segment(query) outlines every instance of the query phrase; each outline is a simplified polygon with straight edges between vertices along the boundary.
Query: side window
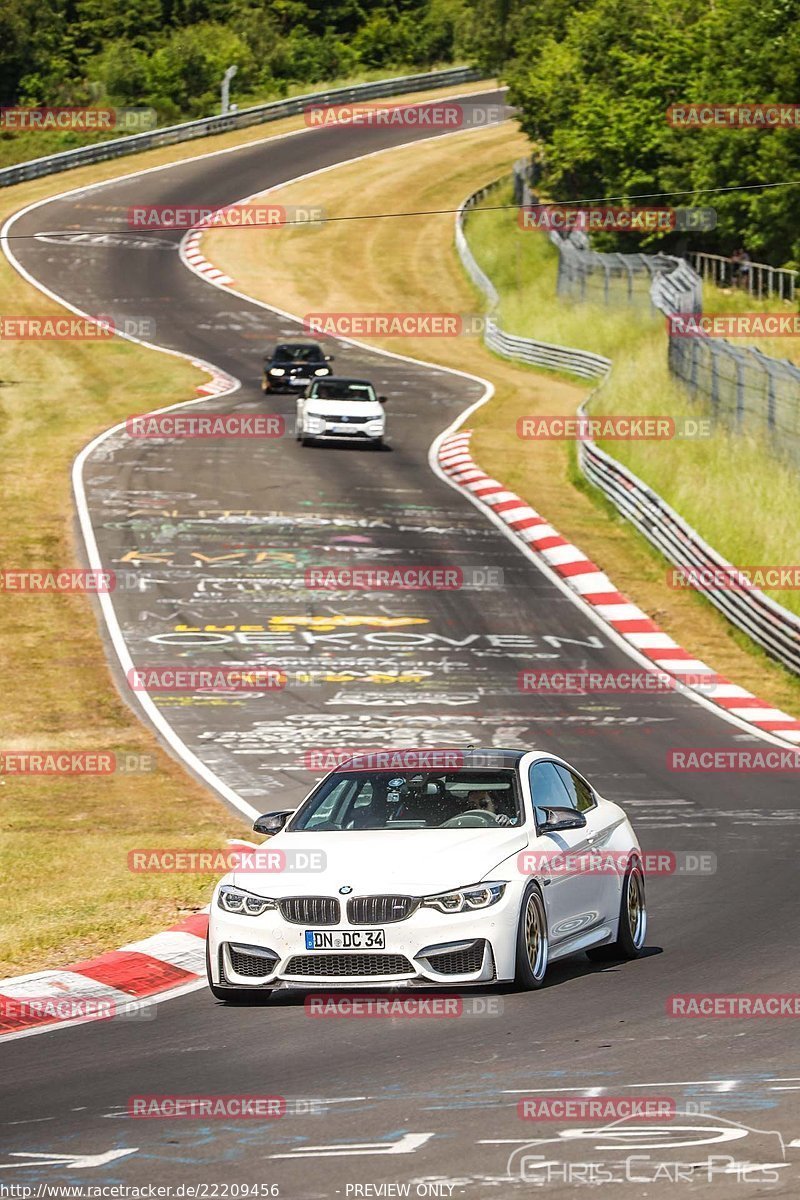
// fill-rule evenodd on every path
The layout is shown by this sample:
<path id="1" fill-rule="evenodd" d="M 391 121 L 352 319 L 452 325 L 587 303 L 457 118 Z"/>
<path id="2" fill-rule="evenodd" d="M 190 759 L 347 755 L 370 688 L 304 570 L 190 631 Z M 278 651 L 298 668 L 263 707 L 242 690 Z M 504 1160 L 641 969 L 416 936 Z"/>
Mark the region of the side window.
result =
<path id="1" fill-rule="evenodd" d="M 564 783 L 570 798 L 570 804 L 580 812 L 585 812 L 593 807 L 595 803 L 594 795 L 588 785 L 572 772 L 562 766 L 556 765 L 555 769 Z"/>
<path id="2" fill-rule="evenodd" d="M 543 809 L 550 807 L 558 807 L 563 808 L 573 806 L 570 796 L 566 790 L 555 764 L 546 761 L 534 763 L 531 767 L 529 773 L 529 778 L 537 826 L 542 824 L 545 819 Z"/>

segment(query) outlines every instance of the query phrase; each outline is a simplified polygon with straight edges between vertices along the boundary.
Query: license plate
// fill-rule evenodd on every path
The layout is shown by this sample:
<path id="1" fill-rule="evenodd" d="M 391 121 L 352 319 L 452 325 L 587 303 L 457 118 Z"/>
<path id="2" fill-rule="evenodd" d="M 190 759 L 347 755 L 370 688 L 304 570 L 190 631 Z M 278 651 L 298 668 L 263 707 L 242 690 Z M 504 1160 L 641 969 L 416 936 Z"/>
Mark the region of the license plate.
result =
<path id="1" fill-rule="evenodd" d="M 310 379 L 306 377 L 294 376 L 289 379 L 290 384 L 300 386 L 306 386 L 310 381 Z"/>
<path id="2" fill-rule="evenodd" d="M 327 931 L 305 930 L 305 949 L 311 950 L 385 949 L 385 932 L 382 928 L 373 930 L 343 931 Z"/>

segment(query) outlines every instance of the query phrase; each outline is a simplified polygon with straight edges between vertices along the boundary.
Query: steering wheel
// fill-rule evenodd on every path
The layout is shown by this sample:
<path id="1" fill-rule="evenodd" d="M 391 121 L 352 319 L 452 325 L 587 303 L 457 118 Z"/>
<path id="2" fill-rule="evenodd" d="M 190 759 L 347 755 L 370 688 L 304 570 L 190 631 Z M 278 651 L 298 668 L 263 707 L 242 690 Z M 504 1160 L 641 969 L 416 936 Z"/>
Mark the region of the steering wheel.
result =
<path id="1" fill-rule="evenodd" d="M 462 827 L 482 827 L 493 826 L 497 825 L 496 815 L 483 809 L 468 810 L 453 817 L 442 823 L 441 828 L 451 827 L 455 828 Z"/>

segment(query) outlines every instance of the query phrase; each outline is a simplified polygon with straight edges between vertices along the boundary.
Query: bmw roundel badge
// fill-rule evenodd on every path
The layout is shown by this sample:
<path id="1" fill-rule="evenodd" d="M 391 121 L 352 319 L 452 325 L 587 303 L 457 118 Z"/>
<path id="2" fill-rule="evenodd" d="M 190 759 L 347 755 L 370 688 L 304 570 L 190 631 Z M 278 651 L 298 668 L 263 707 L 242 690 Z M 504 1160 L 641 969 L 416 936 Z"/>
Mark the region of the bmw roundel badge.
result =
<path id="1" fill-rule="evenodd" d="M 345 885 L 339 888 L 339 894 L 343 895 L 347 895 L 353 892 L 353 888 L 349 885 Z"/>

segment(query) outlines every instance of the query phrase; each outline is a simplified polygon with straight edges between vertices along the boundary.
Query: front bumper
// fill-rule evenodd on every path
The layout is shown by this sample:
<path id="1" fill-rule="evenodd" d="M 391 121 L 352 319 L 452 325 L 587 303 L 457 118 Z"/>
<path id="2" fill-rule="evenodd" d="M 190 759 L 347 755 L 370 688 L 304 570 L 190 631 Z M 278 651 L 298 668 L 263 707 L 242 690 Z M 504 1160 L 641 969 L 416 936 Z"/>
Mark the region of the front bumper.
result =
<path id="1" fill-rule="evenodd" d="M 266 372 L 263 379 L 264 390 L 277 391 L 299 391 L 303 391 L 316 378 L 324 378 L 324 376 L 299 376 L 295 375 L 273 376 Z"/>
<path id="2" fill-rule="evenodd" d="M 286 922 L 276 910 L 255 918 L 223 913 L 213 900 L 209 931 L 209 956 L 213 984 L 240 989 L 316 988 L 363 988 L 477 985 L 514 978 L 519 897 L 511 886 L 499 902 L 483 912 L 444 915 L 433 909 L 418 909 L 406 920 L 384 924 L 386 946 L 380 950 L 306 950 L 304 925 Z M 342 922 L 329 928 L 330 932 L 361 930 L 365 927 Z"/>
<path id="3" fill-rule="evenodd" d="M 321 422 L 307 425 L 304 431 L 304 436 L 317 440 L 330 440 L 375 442 L 381 440 L 385 435 L 385 427 L 368 426 L 364 424 L 355 424 L 346 427 L 339 423 Z"/>

